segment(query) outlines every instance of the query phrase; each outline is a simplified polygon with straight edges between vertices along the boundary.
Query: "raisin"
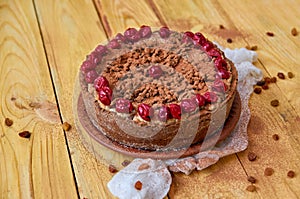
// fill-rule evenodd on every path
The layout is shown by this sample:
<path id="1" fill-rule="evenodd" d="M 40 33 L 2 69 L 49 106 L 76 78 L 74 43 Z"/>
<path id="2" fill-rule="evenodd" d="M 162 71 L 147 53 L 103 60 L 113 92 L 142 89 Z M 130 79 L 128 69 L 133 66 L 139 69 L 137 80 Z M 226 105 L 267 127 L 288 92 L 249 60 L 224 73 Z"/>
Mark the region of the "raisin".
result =
<path id="1" fill-rule="evenodd" d="M 279 140 L 279 135 L 278 134 L 274 134 L 272 137 L 275 141 Z"/>
<path id="2" fill-rule="evenodd" d="M 266 33 L 268 36 L 273 37 L 274 35 L 274 33 L 272 32 L 266 32 Z"/>
<path id="3" fill-rule="evenodd" d="M 257 87 L 254 89 L 254 91 L 256 94 L 260 94 L 262 90 L 261 88 Z"/>
<path id="4" fill-rule="evenodd" d="M 30 138 L 31 134 L 29 131 L 23 131 L 19 133 L 19 136 L 23 138 Z"/>
<path id="5" fill-rule="evenodd" d="M 285 75 L 281 72 L 278 72 L 277 76 L 281 79 L 285 79 Z"/>
<path id="6" fill-rule="evenodd" d="M 276 99 L 271 101 L 271 106 L 275 107 L 279 106 L 279 101 Z"/>
<path id="7" fill-rule="evenodd" d="M 291 170 L 289 172 L 288 170 L 287 176 L 291 178 L 295 177 L 295 172 Z"/>
<path id="8" fill-rule="evenodd" d="M 264 175 L 267 176 L 271 176 L 274 172 L 274 170 L 272 168 L 268 167 L 267 167 L 264 172 Z"/>
<path id="9" fill-rule="evenodd" d="M 251 161 L 255 161 L 257 157 L 257 155 L 253 152 L 249 152 L 248 155 L 248 160 Z"/>
<path id="10" fill-rule="evenodd" d="M 135 183 L 135 187 L 137 190 L 141 190 L 142 188 L 142 182 L 138 181 Z"/>
<path id="11" fill-rule="evenodd" d="M 247 180 L 252 183 L 255 183 L 256 182 L 256 178 L 255 178 L 252 176 L 248 176 Z"/>
<path id="12" fill-rule="evenodd" d="M 13 121 L 9 118 L 6 118 L 5 121 L 5 125 L 9 127 L 13 125 Z"/>

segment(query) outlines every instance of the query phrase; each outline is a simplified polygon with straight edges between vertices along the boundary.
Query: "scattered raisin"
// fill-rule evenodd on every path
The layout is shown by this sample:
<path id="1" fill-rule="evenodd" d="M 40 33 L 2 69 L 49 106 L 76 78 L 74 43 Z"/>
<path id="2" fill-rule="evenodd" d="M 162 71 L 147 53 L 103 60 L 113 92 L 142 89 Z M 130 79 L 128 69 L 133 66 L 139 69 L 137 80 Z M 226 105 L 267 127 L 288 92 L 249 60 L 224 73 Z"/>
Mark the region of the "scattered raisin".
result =
<path id="1" fill-rule="evenodd" d="M 5 125 L 10 127 L 11 126 L 13 125 L 13 121 L 9 118 L 6 118 L 5 121 Z"/>
<path id="2" fill-rule="evenodd" d="M 249 152 L 248 155 L 248 160 L 251 161 L 255 161 L 257 157 L 257 155 L 253 152 Z"/>
<path id="3" fill-rule="evenodd" d="M 276 83 L 277 82 L 277 78 L 276 77 L 272 77 L 271 79 L 271 83 Z"/>
<path id="4" fill-rule="evenodd" d="M 231 38 L 228 38 L 227 41 L 227 43 L 232 43 L 233 42 Z"/>
<path id="5" fill-rule="evenodd" d="M 266 33 L 268 36 L 273 37 L 274 35 L 274 33 L 272 32 L 266 32 Z"/>
<path id="6" fill-rule="evenodd" d="M 265 85 L 266 82 L 263 80 L 259 81 L 256 83 L 256 85 L 261 86 Z"/>
<path id="7" fill-rule="evenodd" d="M 29 131 L 23 131 L 19 133 L 19 136 L 23 138 L 30 138 L 31 134 Z"/>
<path id="8" fill-rule="evenodd" d="M 266 90 L 269 89 L 269 86 L 267 85 L 263 85 L 262 88 L 262 89 Z"/>
<path id="9" fill-rule="evenodd" d="M 128 160 L 124 160 L 121 164 L 123 164 L 121 165 L 125 167 L 131 163 L 132 162 Z"/>
<path id="10" fill-rule="evenodd" d="M 271 176 L 274 172 L 274 170 L 272 168 L 268 167 L 267 167 L 264 172 L 264 175 L 267 176 Z"/>
<path id="11" fill-rule="evenodd" d="M 256 178 L 255 178 L 252 176 L 248 176 L 247 180 L 252 183 L 255 183 L 256 182 Z"/>
<path id="12" fill-rule="evenodd" d="M 278 72 L 277 76 L 281 79 L 285 79 L 285 75 L 281 72 Z"/>
<path id="13" fill-rule="evenodd" d="M 254 89 L 254 91 L 256 94 L 260 94 L 262 90 L 261 88 L 257 87 Z"/>
<path id="14" fill-rule="evenodd" d="M 109 165 L 109 172 L 114 173 L 116 173 L 118 171 L 115 166 L 111 165 Z"/>
<path id="15" fill-rule="evenodd" d="M 222 25 L 219 25 L 220 30 L 221 29 L 225 29 L 226 28 Z"/>
<path id="16" fill-rule="evenodd" d="M 251 50 L 251 47 L 248 45 L 244 47 L 248 50 Z"/>
<path id="17" fill-rule="evenodd" d="M 287 175 L 290 179 L 291 178 L 295 177 L 295 172 L 291 170 L 289 171 L 288 171 Z"/>
<path id="18" fill-rule="evenodd" d="M 71 126 L 68 122 L 64 122 L 62 125 L 63 130 L 68 131 L 71 129 Z"/>
<path id="19" fill-rule="evenodd" d="M 250 186 L 247 186 L 246 190 L 250 192 L 254 192 L 256 190 L 256 186 L 252 185 L 248 185 Z"/>
<path id="20" fill-rule="evenodd" d="M 278 134 L 274 134 L 273 136 L 272 134 L 272 138 L 276 141 L 279 140 L 279 135 Z"/>
<path id="21" fill-rule="evenodd" d="M 264 79 L 266 84 L 272 83 L 271 82 L 271 78 L 269 77 L 265 77 Z"/>
<path id="22" fill-rule="evenodd" d="M 275 107 L 279 106 L 279 101 L 276 99 L 271 101 L 271 106 Z"/>
<path id="23" fill-rule="evenodd" d="M 298 32 L 296 28 L 292 28 L 291 30 L 291 34 L 294 36 L 297 36 Z"/>
<path id="24" fill-rule="evenodd" d="M 288 76 L 290 79 L 294 77 L 294 74 L 291 72 L 286 73 L 288 74 Z"/>
<path id="25" fill-rule="evenodd" d="M 250 49 L 254 51 L 256 51 L 258 48 L 256 45 L 254 47 L 253 45 Z"/>
<path id="26" fill-rule="evenodd" d="M 141 190 L 142 188 L 142 182 L 138 181 L 135 183 L 135 187 L 137 190 Z"/>

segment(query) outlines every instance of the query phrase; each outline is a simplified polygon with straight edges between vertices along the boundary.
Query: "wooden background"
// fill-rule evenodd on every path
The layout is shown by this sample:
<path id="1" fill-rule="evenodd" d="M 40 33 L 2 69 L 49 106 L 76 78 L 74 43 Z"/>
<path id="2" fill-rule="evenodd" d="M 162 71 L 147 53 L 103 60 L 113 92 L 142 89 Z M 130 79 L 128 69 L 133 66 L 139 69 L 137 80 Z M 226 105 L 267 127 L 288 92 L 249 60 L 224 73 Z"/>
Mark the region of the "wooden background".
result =
<path id="1" fill-rule="evenodd" d="M 0 199 L 33 198 L 113 198 L 106 187 L 113 174 L 108 171 L 108 167 L 98 161 L 82 145 L 75 127 L 72 109 L 72 102 L 74 83 L 81 63 L 89 52 L 99 43 L 119 32 L 123 32 L 128 27 L 138 27 L 145 24 L 155 27 L 166 26 L 178 31 L 201 31 L 211 40 L 218 41 L 221 45 L 232 48 L 257 45 L 259 58 L 255 64 L 268 77 L 276 76 L 277 72 L 293 72 L 295 77 L 291 79 L 279 80 L 259 95 L 252 95 L 250 102 L 252 116 L 248 130 L 250 144 L 246 151 L 223 158 L 216 164 L 200 172 L 193 172 L 190 176 L 174 173 L 172 186 L 167 198 L 300 198 L 300 49 L 300 35 L 292 36 L 290 30 L 294 27 L 300 31 L 300 0 L 274 1 L 268 0 L 262 1 L 214 0 L 210 1 L 174 0 L 111 0 L 99 1 L 81 0 L 76 1 L 58 0 L 0 0 L 0 131 Z M 246 191 L 246 187 L 251 184 L 247 179 L 249 175 L 254 176 L 257 180 L 255 193 Z M 18 133 L 25 130 L 32 132 L 30 139 L 18 137 Z M 259 155 L 256 161 L 250 162 L 247 157 L 249 150 Z M 65 133 L 62 129 L 61 124 L 66 121 L 74 127 Z M 275 170 L 273 176 L 264 176 L 264 170 L 267 166 Z M 5 118 L 11 118 L 15 124 L 8 128 L 4 123 Z M 279 107 L 272 107 L 269 102 L 274 99 L 278 99 L 280 103 Z M 287 177 L 288 170 L 294 170 L 297 175 L 292 179 Z M 279 134 L 279 140 L 275 141 L 271 138 L 274 133 Z M 274 37 L 267 36 L 265 32 L 274 32 Z M 229 38 L 234 41 L 230 44 L 225 41 Z M 219 24 L 224 26 L 225 30 L 220 30 Z"/>

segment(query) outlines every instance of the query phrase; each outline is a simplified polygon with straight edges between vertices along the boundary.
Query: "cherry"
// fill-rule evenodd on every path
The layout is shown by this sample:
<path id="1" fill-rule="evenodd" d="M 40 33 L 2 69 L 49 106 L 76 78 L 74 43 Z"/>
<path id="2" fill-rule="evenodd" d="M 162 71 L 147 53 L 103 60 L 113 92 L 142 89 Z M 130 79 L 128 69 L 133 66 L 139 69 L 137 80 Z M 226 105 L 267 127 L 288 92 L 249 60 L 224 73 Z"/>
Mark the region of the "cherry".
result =
<path id="1" fill-rule="evenodd" d="M 140 37 L 139 31 L 138 31 L 134 28 L 128 28 L 124 33 L 125 39 L 126 37 L 129 41 L 134 42 L 138 41 L 139 40 L 141 36 Z"/>
<path id="2" fill-rule="evenodd" d="M 213 92 L 207 92 L 202 96 L 204 97 L 206 102 L 211 103 L 217 102 L 218 98 L 218 96 Z"/>
<path id="3" fill-rule="evenodd" d="M 197 32 L 194 34 L 193 41 L 194 45 L 199 45 L 203 46 L 207 41 L 207 39 L 203 36 L 204 35 L 199 32 Z"/>
<path id="4" fill-rule="evenodd" d="M 166 120 L 172 118 L 171 111 L 170 113 L 170 108 L 167 106 L 163 105 L 159 110 L 158 115 L 158 119 L 163 122 L 168 121 Z"/>
<path id="5" fill-rule="evenodd" d="M 126 40 L 126 38 L 120 33 L 118 33 L 115 37 L 114 39 L 119 42 L 125 42 Z"/>
<path id="6" fill-rule="evenodd" d="M 97 72 L 93 70 L 90 71 L 85 74 L 85 81 L 88 83 L 93 83 L 94 81 L 98 76 Z"/>
<path id="7" fill-rule="evenodd" d="M 139 115 L 142 119 L 146 121 L 150 121 L 152 116 L 153 116 L 154 110 L 153 112 L 153 108 L 150 105 L 142 103 L 142 105 L 141 103 L 138 107 L 138 111 L 137 109 Z"/>
<path id="8" fill-rule="evenodd" d="M 226 68 L 227 66 L 227 62 L 223 59 L 221 58 L 223 57 L 217 57 L 214 61 L 216 68 L 220 70 L 223 69 L 228 69 Z"/>
<path id="9" fill-rule="evenodd" d="M 160 34 L 161 38 L 168 38 L 171 33 L 168 27 L 161 27 L 159 31 L 159 36 Z"/>
<path id="10" fill-rule="evenodd" d="M 223 78 L 221 79 L 228 79 L 230 77 L 230 73 L 227 71 L 223 69 L 219 69 L 221 70 L 218 70 L 218 74 Z"/>
<path id="11" fill-rule="evenodd" d="M 203 49 L 207 52 L 214 47 L 213 43 L 209 41 L 206 41 L 202 46 Z"/>
<path id="12" fill-rule="evenodd" d="M 214 82 L 213 89 L 219 92 L 223 92 L 227 90 L 228 88 L 226 84 L 224 84 L 224 82 L 220 79 L 216 79 Z"/>
<path id="13" fill-rule="evenodd" d="M 149 38 L 151 36 L 152 32 L 151 28 L 148 26 L 143 25 L 143 26 L 140 27 L 139 33 L 142 38 Z"/>
<path id="14" fill-rule="evenodd" d="M 163 71 L 160 66 L 154 65 L 150 67 L 149 70 L 149 75 L 154 78 L 159 78 L 163 73 Z"/>
<path id="15" fill-rule="evenodd" d="M 188 31 L 184 33 L 182 39 L 182 43 L 187 43 L 191 41 L 192 41 L 192 40 L 194 37 L 194 33 Z"/>
<path id="16" fill-rule="evenodd" d="M 106 46 L 100 45 L 98 45 L 95 50 L 95 51 L 101 55 L 104 55 L 107 51 L 108 50 Z"/>
<path id="17" fill-rule="evenodd" d="M 112 96 L 112 91 L 109 87 L 105 86 L 106 87 L 102 87 L 99 91 L 98 93 L 99 99 L 101 102 L 102 103 L 107 106 L 110 105 Z"/>
<path id="18" fill-rule="evenodd" d="M 102 59 L 102 55 L 101 55 L 95 51 L 94 51 L 88 56 L 87 60 L 88 60 L 96 67 L 97 64 L 100 63 L 101 59 Z"/>
<path id="19" fill-rule="evenodd" d="M 172 117 L 176 119 L 181 119 L 181 109 L 180 105 L 176 104 L 170 104 L 169 106 Z"/>
<path id="20" fill-rule="evenodd" d="M 121 47 L 121 46 L 116 39 L 113 39 L 110 41 L 109 42 L 107 45 L 108 48 L 116 49 Z"/>
<path id="21" fill-rule="evenodd" d="M 219 50 L 215 48 L 211 49 L 206 53 L 210 56 L 213 57 L 221 57 L 221 54 Z"/>
<path id="22" fill-rule="evenodd" d="M 94 86 L 96 90 L 97 91 L 101 91 L 99 90 L 103 87 L 108 87 L 109 85 L 109 83 L 107 79 L 103 76 L 100 76 L 94 80 Z"/>
<path id="23" fill-rule="evenodd" d="M 94 64 L 89 60 L 85 60 L 82 64 L 80 70 L 85 73 L 89 72 L 90 71 L 95 69 L 96 65 Z"/>
<path id="24" fill-rule="evenodd" d="M 199 107 L 206 105 L 205 104 L 205 99 L 202 95 L 198 94 L 197 93 L 193 99 L 197 102 L 197 103 Z"/>
<path id="25" fill-rule="evenodd" d="M 116 102 L 116 111 L 120 113 L 131 113 L 133 110 L 134 109 L 132 104 L 130 100 L 124 99 L 118 99 Z"/>
<path id="26" fill-rule="evenodd" d="M 196 103 L 197 102 L 191 99 L 184 99 L 181 101 L 181 105 L 183 112 L 189 113 L 192 112 L 197 108 L 198 104 Z"/>

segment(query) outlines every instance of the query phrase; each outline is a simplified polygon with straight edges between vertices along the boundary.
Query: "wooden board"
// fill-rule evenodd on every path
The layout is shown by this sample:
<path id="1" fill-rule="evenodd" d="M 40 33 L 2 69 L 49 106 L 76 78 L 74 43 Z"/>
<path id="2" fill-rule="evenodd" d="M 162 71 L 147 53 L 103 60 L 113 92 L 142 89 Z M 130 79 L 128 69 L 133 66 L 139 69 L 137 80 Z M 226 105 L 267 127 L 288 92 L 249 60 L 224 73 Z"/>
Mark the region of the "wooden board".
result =
<path id="1" fill-rule="evenodd" d="M 300 1 L 254 1 L 219 0 L 205 1 L 157 0 L 129 1 L 113 0 L 75 1 L 46 1 L 38 0 L 30 1 L 0 0 L 0 85 L 1 89 L 0 140 L 0 198 L 113 198 L 106 186 L 113 174 L 109 173 L 107 166 L 94 158 L 94 154 L 87 151 L 82 144 L 75 128 L 72 107 L 74 83 L 81 63 L 87 54 L 95 48 L 98 43 L 130 27 L 138 27 L 145 24 L 155 27 L 166 26 L 179 31 L 201 31 L 211 40 L 217 41 L 222 45 L 232 48 L 257 45 L 259 58 L 256 64 L 266 76 L 276 76 L 277 72 L 292 72 L 296 75 L 293 79 L 279 80 L 260 95 L 253 94 L 250 101 L 252 116 L 249 127 L 249 148 L 244 152 L 221 159 L 218 163 L 200 172 L 194 172 L 189 176 L 174 173 L 169 198 L 297 198 L 300 194 L 299 162 L 300 156 L 299 134 L 300 130 L 300 93 L 298 92 L 300 83 L 300 37 L 290 35 L 291 28 L 295 27 L 300 31 Z M 249 175 L 256 177 L 258 190 L 254 192 L 244 191 L 250 183 L 246 180 Z M 66 138 L 59 124 L 65 121 L 71 123 L 72 129 L 66 133 Z M 33 133 L 30 139 L 19 138 L 18 131 L 28 130 Z M 257 161 L 249 162 L 247 155 L 250 150 L 258 154 Z M 271 177 L 264 176 L 265 167 L 272 167 L 275 172 Z M 14 126 L 6 127 L 3 122 L 6 117 L 13 118 Z M 297 176 L 292 179 L 286 177 L 288 170 L 294 170 Z M 272 99 L 278 99 L 281 104 L 277 107 L 269 106 Z M 273 134 L 279 134 L 279 141 L 272 140 Z M 266 36 L 267 31 L 275 33 L 274 37 Z M 225 41 L 229 38 L 234 41 L 230 44 Z M 221 23 L 226 29 L 219 29 Z"/>
<path id="2" fill-rule="evenodd" d="M 60 125 L 61 122 L 59 117 L 49 72 L 45 56 L 33 5 L 31 1 L 9 1 L 0 1 L 0 88 L 1 92 L 0 137 L 0 198 L 6 199 L 11 198 L 76 198 L 77 194 L 71 166 L 65 141 L 64 133 Z M 52 117 L 47 117 L 48 113 L 37 114 L 36 107 L 38 104 L 42 106 L 47 105 L 51 110 Z M 18 133 L 26 130 L 32 132 L 30 139 L 18 137 Z M 11 118 L 14 122 L 11 127 L 7 127 L 4 123 L 4 118 Z M 52 124 L 44 118 L 52 120 Z"/>

